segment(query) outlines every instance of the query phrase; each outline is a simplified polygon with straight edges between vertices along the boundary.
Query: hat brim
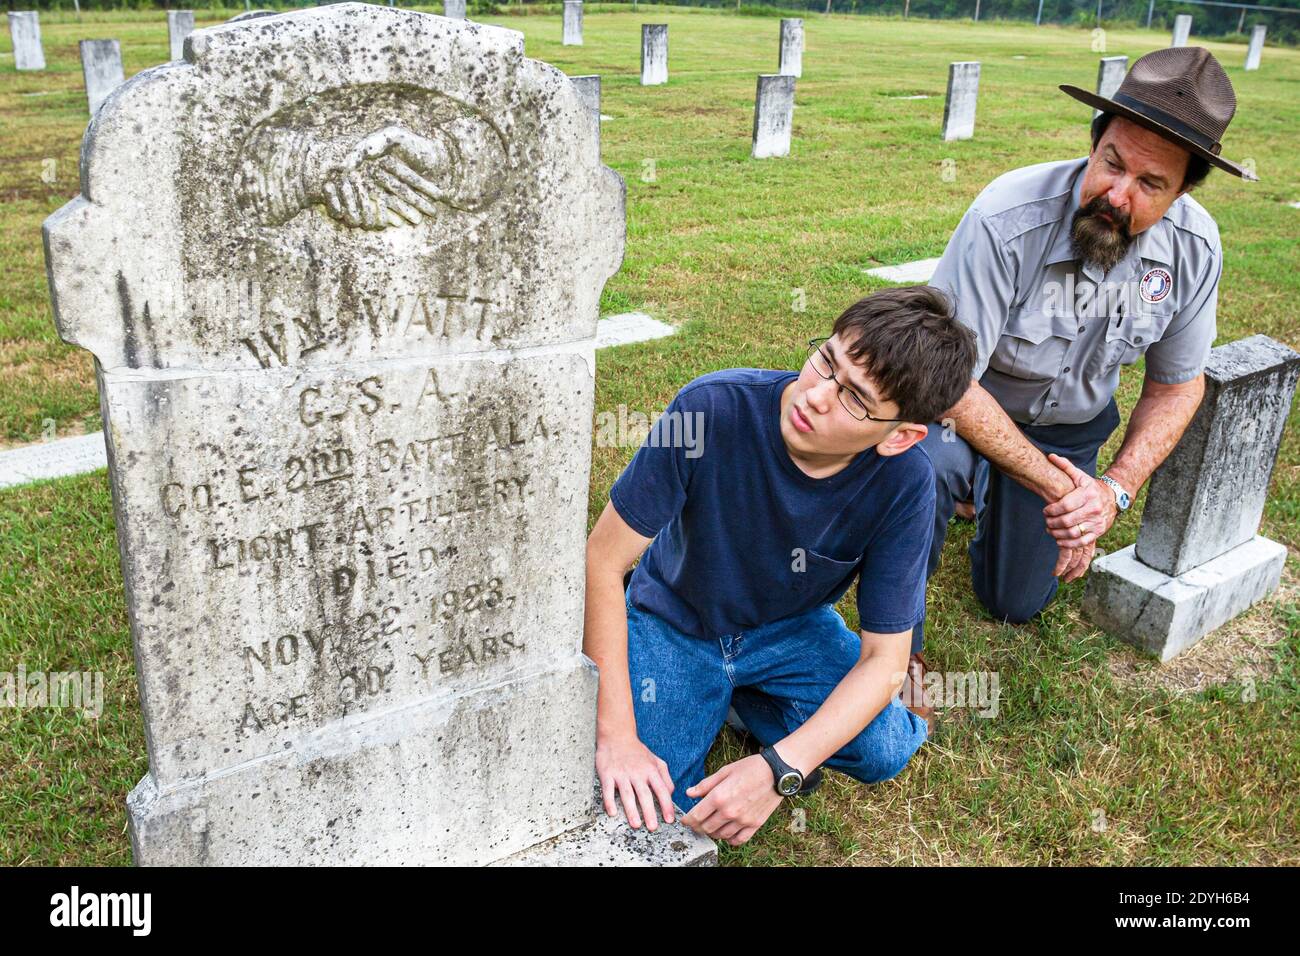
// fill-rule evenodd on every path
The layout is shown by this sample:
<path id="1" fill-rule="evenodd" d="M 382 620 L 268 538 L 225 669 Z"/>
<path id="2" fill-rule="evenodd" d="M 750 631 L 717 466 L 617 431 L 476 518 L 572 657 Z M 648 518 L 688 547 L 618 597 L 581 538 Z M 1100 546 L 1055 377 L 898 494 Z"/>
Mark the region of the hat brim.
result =
<path id="1" fill-rule="evenodd" d="M 1248 170 L 1206 149 L 1167 127 L 1119 103 L 1073 85 L 1063 84 L 1058 88 L 1068 95 L 1102 112 L 1120 116 L 1157 134 L 1207 161 L 1216 167 L 1249 181 L 1257 181 L 1258 177 Z"/>

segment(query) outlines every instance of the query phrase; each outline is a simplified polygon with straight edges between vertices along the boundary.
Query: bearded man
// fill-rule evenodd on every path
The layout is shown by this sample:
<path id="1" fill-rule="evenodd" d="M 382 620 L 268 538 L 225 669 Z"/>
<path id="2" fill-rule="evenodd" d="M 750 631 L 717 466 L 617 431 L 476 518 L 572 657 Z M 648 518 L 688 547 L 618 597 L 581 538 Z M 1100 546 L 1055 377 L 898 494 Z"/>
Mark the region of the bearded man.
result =
<path id="1" fill-rule="evenodd" d="M 1215 167 L 1252 180 L 1254 175 L 1220 156 L 1220 140 L 1235 111 L 1235 95 L 1224 71 L 1207 49 L 1186 47 L 1159 50 L 1138 59 L 1112 99 L 1064 84 L 1061 91 L 1101 111 L 1093 121 L 1089 157 L 1026 167 L 1000 176 L 981 193 L 957 226 L 931 282 L 954 296 L 958 318 L 976 334 L 979 354 L 970 388 L 921 442 L 936 470 L 938 503 L 928 569 L 933 575 L 950 519 L 957 510 L 972 509 L 978 526 L 970 551 L 973 591 L 992 615 L 1008 622 L 1025 622 L 1049 604 L 1060 583 L 1085 574 L 1097 544 L 1182 436 L 1203 397 L 1205 364 L 1215 335 L 1222 255 L 1217 225 L 1189 193 Z M 1099 449 L 1121 421 L 1114 398 L 1121 367 L 1145 358 L 1144 383 L 1119 451 L 1105 475 L 1095 477 Z M 911 684 L 920 687 L 922 628 L 913 633 Z"/>

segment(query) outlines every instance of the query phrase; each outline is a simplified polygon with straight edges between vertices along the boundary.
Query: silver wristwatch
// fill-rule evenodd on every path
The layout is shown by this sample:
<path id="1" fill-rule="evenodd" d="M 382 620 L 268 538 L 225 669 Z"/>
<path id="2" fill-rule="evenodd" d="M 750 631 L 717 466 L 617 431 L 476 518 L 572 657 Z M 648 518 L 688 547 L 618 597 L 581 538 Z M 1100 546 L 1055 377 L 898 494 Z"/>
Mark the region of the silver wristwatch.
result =
<path id="1" fill-rule="evenodd" d="M 1124 512 L 1128 510 L 1132 502 L 1131 496 L 1127 492 L 1118 482 L 1106 475 L 1101 475 L 1100 480 L 1106 483 L 1112 490 L 1114 494 L 1117 506 L 1120 512 Z"/>

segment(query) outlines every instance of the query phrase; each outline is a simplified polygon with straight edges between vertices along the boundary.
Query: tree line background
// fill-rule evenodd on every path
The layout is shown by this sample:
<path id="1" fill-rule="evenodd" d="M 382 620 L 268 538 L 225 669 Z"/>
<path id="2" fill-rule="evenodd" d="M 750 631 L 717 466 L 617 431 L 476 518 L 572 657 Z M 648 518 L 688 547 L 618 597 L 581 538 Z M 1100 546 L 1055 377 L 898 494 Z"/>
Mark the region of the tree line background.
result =
<path id="1" fill-rule="evenodd" d="M 1292 13 L 1209 6 L 1157 0 L 1151 12 L 1150 0 L 1102 0 L 1099 11 L 1098 0 L 1042 0 L 1041 22 L 1085 27 L 1146 25 L 1150 10 L 1152 29 L 1171 29 L 1175 14 L 1184 13 L 1194 16 L 1192 35 L 1221 39 L 1239 36 L 1244 40 L 1256 23 L 1268 26 L 1268 43 L 1300 43 L 1300 0 L 1268 0 L 1266 5 L 1298 11 Z M 978 20 L 1034 21 L 1040 14 L 1039 0 L 674 0 L 673 5 L 738 10 L 743 14 L 815 13 L 866 14 L 939 19 L 975 19 L 978 5 Z M 243 9 L 247 5 L 241 0 L 78 0 L 82 11 L 165 9 Z M 557 13 L 562 4 L 553 0 L 468 0 L 470 12 L 498 13 Z M 9 10 L 74 11 L 74 0 L 6 0 Z M 311 0 L 249 0 L 252 8 L 284 10 L 319 5 Z M 659 4 L 642 0 L 617 3 L 587 2 L 589 12 L 610 8 L 653 7 Z M 406 2 L 397 5 L 437 9 L 440 3 Z"/>

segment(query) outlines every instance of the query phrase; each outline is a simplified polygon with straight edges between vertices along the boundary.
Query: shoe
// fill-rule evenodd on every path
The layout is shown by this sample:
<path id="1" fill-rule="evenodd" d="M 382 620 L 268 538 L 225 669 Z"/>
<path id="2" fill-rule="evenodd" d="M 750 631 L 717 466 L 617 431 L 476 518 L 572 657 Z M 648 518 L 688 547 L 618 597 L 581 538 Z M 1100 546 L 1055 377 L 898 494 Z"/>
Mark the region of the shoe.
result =
<path id="1" fill-rule="evenodd" d="M 966 501 L 955 503 L 955 515 L 959 520 L 968 521 L 973 521 L 975 518 L 975 507 L 973 501 Z"/>
<path id="2" fill-rule="evenodd" d="M 922 654 L 918 652 L 911 655 L 908 662 L 907 671 L 899 696 L 906 708 L 915 715 L 925 721 L 930 735 L 934 734 L 935 724 L 935 713 L 932 701 L 926 698 L 924 678 L 929 669 Z"/>

